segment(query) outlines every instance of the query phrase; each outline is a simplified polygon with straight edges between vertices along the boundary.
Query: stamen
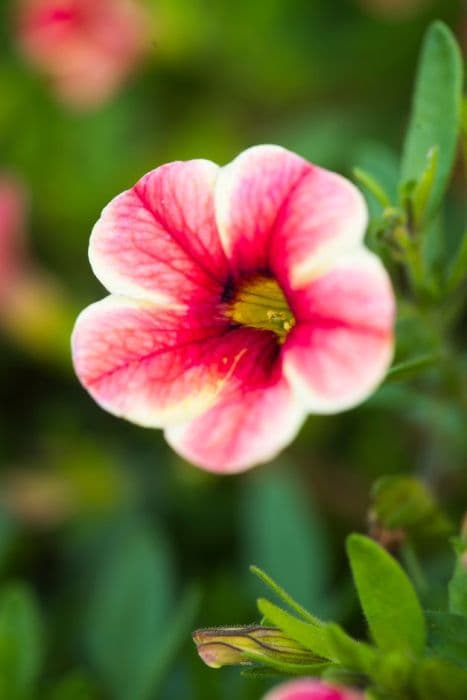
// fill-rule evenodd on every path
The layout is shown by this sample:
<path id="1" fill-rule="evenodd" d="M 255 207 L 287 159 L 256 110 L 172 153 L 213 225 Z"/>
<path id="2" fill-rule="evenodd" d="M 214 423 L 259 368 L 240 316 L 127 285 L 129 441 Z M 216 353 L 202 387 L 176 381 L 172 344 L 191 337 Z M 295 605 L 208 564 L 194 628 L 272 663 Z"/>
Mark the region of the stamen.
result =
<path id="1" fill-rule="evenodd" d="M 267 277 L 258 276 L 245 281 L 229 294 L 230 298 L 226 306 L 226 315 L 235 323 L 263 330 L 274 331 L 277 335 L 280 343 L 284 342 L 286 336 L 295 324 L 295 319 L 289 307 L 286 299 L 281 289 L 275 280 Z"/>

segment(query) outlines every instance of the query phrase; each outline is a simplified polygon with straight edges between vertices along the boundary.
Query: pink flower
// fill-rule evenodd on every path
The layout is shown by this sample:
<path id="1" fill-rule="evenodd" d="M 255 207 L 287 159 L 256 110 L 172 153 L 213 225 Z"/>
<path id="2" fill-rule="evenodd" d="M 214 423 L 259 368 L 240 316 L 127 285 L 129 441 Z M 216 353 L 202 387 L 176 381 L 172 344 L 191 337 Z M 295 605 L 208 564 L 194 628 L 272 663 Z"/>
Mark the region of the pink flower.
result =
<path id="1" fill-rule="evenodd" d="M 286 683 L 275 688 L 264 697 L 264 700 L 363 700 L 363 694 L 359 692 L 354 691 L 341 687 L 332 686 L 317 680 L 311 679 L 301 679 Z"/>
<path id="2" fill-rule="evenodd" d="M 6 305 L 11 294 L 12 288 L 21 272 L 23 265 L 23 237 L 25 198 L 23 190 L 18 182 L 10 176 L 0 175 L 0 311 Z"/>
<path id="3" fill-rule="evenodd" d="M 307 413 L 334 413 L 355 405 L 372 393 L 384 375 L 392 357 L 394 302 L 390 281 L 380 261 L 362 245 L 368 215 L 364 201 L 357 189 L 342 177 L 312 165 L 282 147 L 266 145 L 248 149 L 223 169 L 206 160 L 169 163 L 149 173 L 106 207 L 90 238 L 90 260 L 95 274 L 112 295 L 86 309 L 78 318 L 72 340 L 75 369 L 83 385 L 104 409 L 141 425 L 164 428 L 167 440 L 177 452 L 196 464 L 215 472 L 237 472 L 272 458 L 295 437 Z"/>
<path id="4" fill-rule="evenodd" d="M 147 19 L 139 0 L 20 0 L 19 27 L 19 39 L 25 53 L 33 64 L 48 76 L 60 98 L 66 103 L 79 108 L 92 107 L 104 101 L 114 93 L 142 56 L 145 46 L 149 41 L 147 29 Z"/>

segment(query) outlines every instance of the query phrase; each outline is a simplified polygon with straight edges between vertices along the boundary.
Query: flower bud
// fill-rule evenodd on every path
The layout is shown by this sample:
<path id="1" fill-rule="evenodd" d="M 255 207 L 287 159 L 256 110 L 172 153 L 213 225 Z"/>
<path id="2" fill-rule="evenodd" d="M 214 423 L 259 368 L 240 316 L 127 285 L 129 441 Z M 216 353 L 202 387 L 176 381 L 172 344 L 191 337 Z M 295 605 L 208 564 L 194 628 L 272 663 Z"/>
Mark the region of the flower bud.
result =
<path id="1" fill-rule="evenodd" d="M 307 679 L 305 678 L 283 684 L 275 688 L 266 695 L 262 700 L 363 700 L 363 693 L 345 688 L 327 684 L 315 679 Z"/>
<path id="2" fill-rule="evenodd" d="M 321 661 L 321 659 L 284 634 L 280 629 L 258 626 L 248 626 L 246 627 L 233 627 L 204 629 L 194 632 L 193 638 L 200 656 L 205 663 L 212 668 L 218 668 L 228 665 L 240 665 L 252 663 L 252 655 L 255 662 L 259 661 L 265 664 L 272 661 L 288 664 L 300 664 L 307 665 Z"/>

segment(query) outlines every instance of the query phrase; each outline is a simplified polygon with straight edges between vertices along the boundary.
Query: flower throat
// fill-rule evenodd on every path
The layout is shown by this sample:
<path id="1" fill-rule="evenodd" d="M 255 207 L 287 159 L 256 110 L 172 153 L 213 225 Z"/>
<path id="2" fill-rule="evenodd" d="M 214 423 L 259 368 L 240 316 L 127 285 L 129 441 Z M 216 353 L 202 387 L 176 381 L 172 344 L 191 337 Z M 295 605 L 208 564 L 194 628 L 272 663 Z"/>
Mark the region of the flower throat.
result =
<path id="1" fill-rule="evenodd" d="M 280 287 L 274 279 L 263 276 L 256 276 L 240 283 L 227 303 L 226 314 L 234 323 L 276 333 L 281 344 L 295 324 L 295 318 Z"/>

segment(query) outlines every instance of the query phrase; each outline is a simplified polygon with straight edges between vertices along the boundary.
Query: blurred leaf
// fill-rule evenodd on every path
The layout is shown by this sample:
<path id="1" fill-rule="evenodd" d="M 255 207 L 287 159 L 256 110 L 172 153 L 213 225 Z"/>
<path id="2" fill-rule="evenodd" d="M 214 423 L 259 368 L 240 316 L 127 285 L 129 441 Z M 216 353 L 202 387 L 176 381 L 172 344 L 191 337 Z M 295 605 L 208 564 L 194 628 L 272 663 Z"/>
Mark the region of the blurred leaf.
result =
<path id="1" fill-rule="evenodd" d="M 418 700 L 461 700 L 467 697 L 467 671 L 447 662 L 436 659 L 427 659 L 417 668 L 417 672 L 415 678 L 415 685 Z"/>
<path id="2" fill-rule="evenodd" d="M 168 623 L 168 629 L 162 642 L 162 646 L 154 665 L 152 681 L 152 692 L 159 687 L 164 678 L 169 666 L 182 645 L 190 638 L 196 616 L 200 605 L 201 595 L 198 587 L 191 587 L 187 591 L 179 604 L 176 612 Z"/>
<path id="3" fill-rule="evenodd" d="M 33 696 L 42 661 L 43 649 L 42 627 L 37 603 L 34 595 L 28 587 L 22 584 L 9 584 L 0 594 L 0 697 L 10 700 L 29 700 Z"/>
<path id="4" fill-rule="evenodd" d="M 98 696 L 92 684 L 87 678 L 87 677 L 77 672 L 73 672 L 68 675 L 58 683 L 56 685 L 48 697 L 51 700 L 95 700 Z"/>
<path id="5" fill-rule="evenodd" d="M 383 208 L 391 207 L 391 201 L 381 185 L 371 175 L 360 168 L 356 167 L 353 171 L 356 180 L 360 184 L 372 194 Z"/>
<path id="6" fill-rule="evenodd" d="M 398 563 L 381 547 L 375 542 L 364 536 L 354 534 L 347 538 L 347 550 L 357 591 L 373 638 L 380 649 L 387 652 L 403 649 L 410 654 L 420 655 L 424 650 L 426 638 L 425 622 L 422 610 L 414 589 L 406 574 Z"/>
<path id="7" fill-rule="evenodd" d="M 448 272 L 447 279 L 447 288 L 449 292 L 455 289 L 463 282 L 467 279 L 467 230 L 463 236 L 456 254 Z"/>
<path id="8" fill-rule="evenodd" d="M 166 544 L 160 535 L 142 526 L 134 526 L 122 539 L 114 549 L 105 555 L 93 591 L 86 620 L 86 645 L 93 663 L 115 700 L 144 700 L 150 697 L 161 670 L 160 655 L 168 652 L 164 648 L 167 643 L 168 621 L 172 607 L 174 585 L 170 559 Z"/>
<path id="9" fill-rule="evenodd" d="M 419 180 L 415 184 L 412 195 L 412 210 L 415 229 L 421 227 L 433 189 L 437 171 L 439 159 L 439 146 L 435 146 L 428 151 L 426 158 L 426 166 L 421 175 Z"/>
<path id="10" fill-rule="evenodd" d="M 241 519 L 242 552 L 248 566 L 252 561 L 263 569 L 307 609 L 319 611 L 321 602 L 329 584 L 329 558 L 323 526 L 314 508 L 312 499 L 303 491 L 291 464 L 285 463 L 286 469 L 265 471 L 246 480 L 242 496 Z"/>
<path id="11" fill-rule="evenodd" d="M 428 626 L 428 645 L 433 654 L 441 658 L 467 668 L 467 618 L 459 615 L 434 611 L 428 611 L 426 615 Z"/>
<path id="12" fill-rule="evenodd" d="M 452 529 L 450 523 L 442 512 L 433 496 L 421 481 L 410 477 L 402 476 L 389 476 L 379 479 L 375 484 L 372 491 L 372 510 L 379 524 L 388 529 L 401 529 L 425 536 L 444 534 L 445 535 Z"/>
<path id="13" fill-rule="evenodd" d="M 449 599 L 449 609 L 451 613 L 462 615 L 467 618 L 467 546 L 462 540 L 458 540 L 455 545 L 457 556 L 453 575 L 448 585 Z"/>
<path id="14" fill-rule="evenodd" d="M 448 182 L 454 161 L 460 128 L 462 91 L 462 59 L 456 40 L 448 27 L 438 21 L 433 23 L 427 31 L 423 45 L 418 69 L 411 117 L 404 145 L 401 172 L 401 183 L 412 181 L 419 182 L 426 168 L 426 158 L 430 150 L 435 147 L 439 149 L 439 162 L 430 198 L 429 209 L 431 215 L 438 207 Z"/>
<path id="15" fill-rule="evenodd" d="M 422 370 L 435 364 L 438 359 L 439 361 L 439 355 L 431 353 L 427 353 L 398 363 L 392 366 L 387 373 L 387 380 L 394 381 L 404 380 L 418 374 Z"/>

